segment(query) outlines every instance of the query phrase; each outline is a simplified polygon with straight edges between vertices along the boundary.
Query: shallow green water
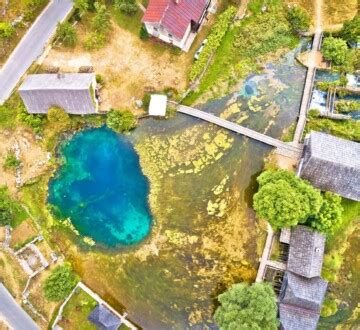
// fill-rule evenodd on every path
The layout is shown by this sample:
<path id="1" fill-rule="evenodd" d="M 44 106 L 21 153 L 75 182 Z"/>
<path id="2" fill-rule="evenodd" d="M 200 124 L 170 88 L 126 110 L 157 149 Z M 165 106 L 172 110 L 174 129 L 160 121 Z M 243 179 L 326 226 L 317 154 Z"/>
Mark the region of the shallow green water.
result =
<path id="1" fill-rule="evenodd" d="M 202 329 L 207 328 L 216 329 L 212 317 L 216 304 L 216 296 L 232 283 L 243 281 L 253 281 L 258 267 L 258 245 L 262 244 L 265 234 L 259 227 L 251 208 L 252 196 L 256 188 L 255 179 L 264 166 L 264 158 L 272 149 L 265 145 L 185 115 L 178 114 L 171 120 L 144 119 L 133 133 L 128 136 L 138 152 L 144 174 L 148 176 L 151 184 L 150 205 L 154 220 L 152 231 L 142 243 L 127 250 L 105 252 L 94 249 L 95 253 L 72 256 L 76 269 L 87 284 L 116 306 L 125 306 L 130 318 L 146 329 Z M 252 90 L 239 86 L 238 91 L 221 99 L 212 101 L 198 107 L 274 137 L 280 137 L 283 130 L 294 122 L 298 114 L 305 74 L 305 70 L 294 62 L 295 52 L 291 52 L 278 63 L 269 64 L 263 74 L 249 76 L 245 82 Z"/>

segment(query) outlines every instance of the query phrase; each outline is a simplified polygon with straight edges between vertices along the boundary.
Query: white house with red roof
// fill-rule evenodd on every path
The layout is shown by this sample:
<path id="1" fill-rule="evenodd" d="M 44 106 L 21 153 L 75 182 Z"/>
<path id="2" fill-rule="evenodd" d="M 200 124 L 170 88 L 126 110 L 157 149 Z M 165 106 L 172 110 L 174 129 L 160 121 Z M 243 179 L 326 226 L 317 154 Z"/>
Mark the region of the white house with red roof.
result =
<path id="1" fill-rule="evenodd" d="M 196 33 L 200 27 L 207 13 L 211 0 L 150 0 L 142 20 L 149 34 L 160 39 L 165 42 L 180 48 L 185 51 L 189 50 L 192 43 L 195 38 Z"/>

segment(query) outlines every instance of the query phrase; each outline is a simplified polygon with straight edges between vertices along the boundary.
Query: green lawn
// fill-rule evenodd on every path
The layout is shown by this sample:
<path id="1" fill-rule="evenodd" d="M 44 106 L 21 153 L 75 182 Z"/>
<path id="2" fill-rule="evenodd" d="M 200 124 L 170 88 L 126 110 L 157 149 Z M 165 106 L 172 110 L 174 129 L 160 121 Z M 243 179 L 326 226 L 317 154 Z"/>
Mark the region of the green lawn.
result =
<path id="1" fill-rule="evenodd" d="M 70 330 L 88 330 L 97 329 L 96 326 L 87 319 L 91 312 L 96 307 L 97 303 L 93 298 L 81 289 L 79 287 L 66 305 L 63 311 L 61 323 L 59 321 L 59 325 L 65 329 Z"/>
<path id="2" fill-rule="evenodd" d="M 119 26 L 124 29 L 137 35 L 138 35 L 142 24 L 141 21 L 143 14 L 143 12 L 139 9 L 134 15 L 130 16 L 125 14 L 120 11 L 116 10 L 113 7 L 111 10 L 113 18 Z"/>

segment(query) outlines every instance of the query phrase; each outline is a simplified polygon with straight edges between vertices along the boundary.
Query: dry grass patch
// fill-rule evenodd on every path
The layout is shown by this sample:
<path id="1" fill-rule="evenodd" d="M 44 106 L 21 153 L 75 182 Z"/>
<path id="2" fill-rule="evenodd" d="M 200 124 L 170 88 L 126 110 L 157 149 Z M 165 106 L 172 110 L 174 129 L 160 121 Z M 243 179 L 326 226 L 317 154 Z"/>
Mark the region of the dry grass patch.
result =
<path id="1" fill-rule="evenodd" d="M 10 244 L 11 247 L 16 249 L 20 247 L 30 241 L 38 235 L 38 233 L 31 220 L 29 219 L 28 219 L 15 228 L 12 232 Z"/>

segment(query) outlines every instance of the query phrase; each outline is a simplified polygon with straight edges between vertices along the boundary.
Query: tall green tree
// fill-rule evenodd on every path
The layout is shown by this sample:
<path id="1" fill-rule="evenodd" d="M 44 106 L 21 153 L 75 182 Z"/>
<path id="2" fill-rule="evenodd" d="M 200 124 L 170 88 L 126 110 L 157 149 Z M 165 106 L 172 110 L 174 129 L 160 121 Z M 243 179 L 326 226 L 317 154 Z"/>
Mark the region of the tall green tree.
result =
<path id="1" fill-rule="evenodd" d="M 106 34 L 110 28 L 110 15 L 105 5 L 98 2 L 95 2 L 95 9 L 96 13 L 92 21 L 92 26 L 95 32 L 96 32 L 100 34 Z"/>
<path id="2" fill-rule="evenodd" d="M 303 180 L 297 177 L 291 172 L 283 170 L 269 170 L 262 173 L 257 179 L 259 186 L 259 190 L 254 196 L 254 208 L 258 217 L 267 220 L 273 227 L 277 229 L 285 227 L 295 226 L 299 223 L 305 223 L 309 217 L 314 216 L 318 213 L 322 204 L 322 197 L 320 191 L 314 188 L 309 184 Z"/>
<path id="3" fill-rule="evenodd" d="M 345 40 L 350 43 L 353 43 L 360 42 L 360 15 L 358 14 L 351 20 L 345 22 L 342 29 L 340 33 L 341 38 Z"/>
<path id="4" fill-rule="evenodd" d="M 63 266 L 58 266 L 54 269 L 49 277 L 45 281 L 43 289 L 45 297 L 50 301 L 60 301 L 66 298 L 71 292 L 76 285 L 78 281 L 77 277 L 72 271 L 71 267 L 68 265 L 61 265 Z"/>
<path id="5" fill-rule="evenodd" d="M 214 319 L 221 330 L 235 330 L 239 329 L 264 330 L 274 330 L 278 329 L 277 310 L 276 296 L 272 287 L 270 284 L 261 283 L 257 283 L 250 286 L 242 283 L 233 285 L 229 290 L 219 295 L 218 300 L 221 305 L 215 312 Z"/>
<path id="6" fill-rule="evenodd" d="M 77 39 L 76 31 L 74 27 L 71 23 L 67 22 L 62 22 L 64 23 L 58 23 L 56 35 L 63 42 L 65 46 L 70 46 L 72 47 L 76 45 Z"/>
<path id="7" fill-rule="evenodd" d="M 346 42 L 346 41 L 340 38 L 335 38 L 331 36 L 324 39 L 322 47 L 322 52 L 325 59 L 332 62 L 336 65 L 343 65 L 346 61 L 347 57 L 348 49 Z"/>
<path id="8" fill-rule="evenodd" d="M 341 197 L 337 195 L 330 192 L 325 192 L 323 199 L 323 202 L 318 214 L 313 217 L 309 222 L 311 226 L 319 231 L 329 235 L 333 234 L 335 228 L 340 224 L 342 220 L 342 216 L 343 208 L 341 204 L 342 200 Z"/>
<path id="9" fill-rule="evenodd" d="M 298 6 L 292 6 L 288 11 L 288 20 L 291 25 L 293 31 L 299 33 L 299 32 L 303 32 L 308 30 L 310 25 L 310 18 L 309 14 L 305 10 Z"/>

